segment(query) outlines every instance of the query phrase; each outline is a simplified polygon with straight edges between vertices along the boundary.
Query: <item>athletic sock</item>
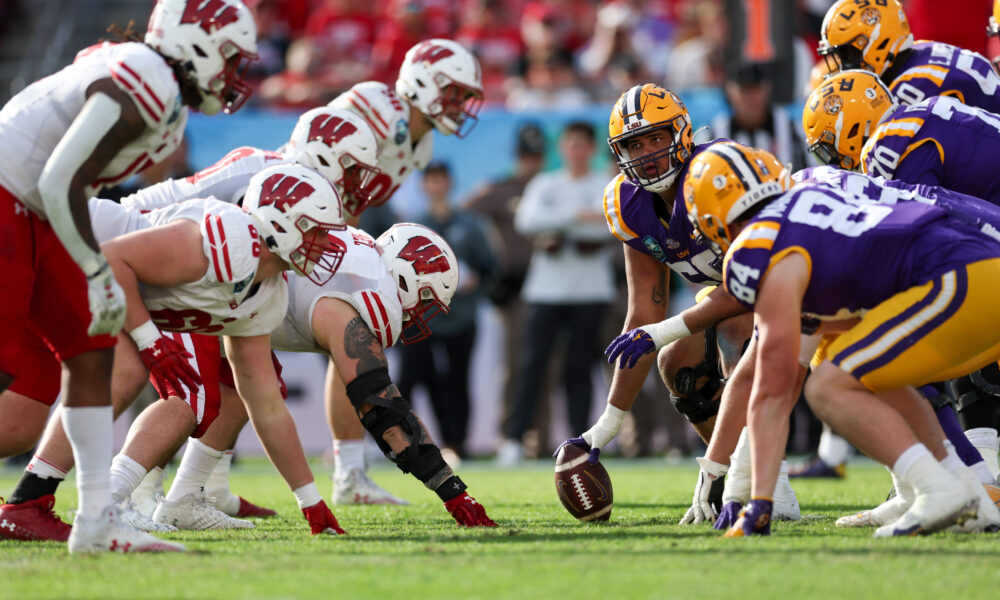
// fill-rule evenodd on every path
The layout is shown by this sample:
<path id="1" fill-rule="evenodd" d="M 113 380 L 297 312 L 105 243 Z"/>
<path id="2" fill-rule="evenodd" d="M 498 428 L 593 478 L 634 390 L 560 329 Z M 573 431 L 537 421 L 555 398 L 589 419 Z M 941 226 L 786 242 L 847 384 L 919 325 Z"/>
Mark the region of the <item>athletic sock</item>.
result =
<path id="1" fill-rule="evenodd" d="M 148 473 L 143 466 L 131 458 L 120 453 L 114 457 L 111 466 L 111 488 L 112 502 L 121 503 L 128 498 Z"/>
<path id="2" fill-rule="evenodd" d="M 892 470 L 900 479 L 911 485 L 917 495 L 923 492 L 951 489 L 955 483 L 954 477 L 947 472 L 922 443 L 917 443 L 903 452 L 893 465 Z"/>
<path id="3" fill-rule="evenodd" d="M 953 410 L 948 404 L 935 409 L 935 413 L 940 424 L 948 440 L 953 446 L 959 457 L 965 465 L 971 466 L 983 460 L 982 456 L 963 431 Z"/>
<path id="4" fill-rule="evenodd" d="M 365 447 L 364 438 L 360 439 L 351 439 L 345 440 L 333 439 L 334 463 L 334 471 L 335 477 L 346 477 L 350 471 L 355 470 L 365 473 L 365 466 L 364 459 Z"/>
<path id="5" fill-rule="evenodd" d="M 78 515 L 87 518 L 96 518 L 111 503 L 110 484 L 110 467 L 112 454 L 113 424 L 113 408 L 109 405 L 94 407 L 63 407 L 62 420 L 65 432 L 71 444 L 75 461 L 78 493 Z"/>
<path id="6" fill-rule="evenodd" d="M 67 472 L 35 455 L 29 463 L 16 487 L 8 500 L 9 504 L 18 504 L 37 499 L 43 496 L 55 493 L 59 485 L 65 478 Z"/>
<path id="7" fill-rule="evenodd" d="M 130 494 L 134 504 L 138 505 L 146 502 L 156 502 L 157 488 L 162 496 L 162 482 L 164 478 L 164 470 L 158 466 L 151 469 Z"/>
<path id="8" fill-rule="evenodd" d="M 222 457 L 224 453 L 211 448 L 195 439 L 191 438 L 188 443 L 178 469 L 177 474 L 166 496 L 166 501 L 176 501 L 191 493 L 197 493 L 204 489 L 213 470 Z"/>
<path id="9" fill-rule="evenodd" d="M 220 459 L 213 470 L 206 485 L 206 490 L 212 490 L 214 494 L 223 493 L 230 493 L 229 477 L 231 465 L 234 455 L 233 449 L 223 451 Z M 188 442 L 199 444 L 210 450 L 216 451 L 192 437 Z"/>
<path id="10" fill-rule="evenodd" d="M 850 445 L 845 439 L 838 435 L 828 428 L 824 428 L 820 438 L 818 449 L 818 456 L 823 463 L 830 467 L 835 467 L 845 463 L 850 453 Z"/>
<path id="11" fill-rule="evenodd" d="M 943 443 L 946 453 L 945 458 L 938 462 L 950 473 L 955 474 L 962 468 L 966 466 L 959 457 L 953 444 L 948 440 L 944 440 Z"/>
<path id="12" fill-rule="evenodd" d="M 998 437 L 997 430 L 989 427 L 977 427 L 965 431 L 965 435 L 970 443 L 976 448 L 984 461 L 991 474 L 995 477 L 1000 471 L 1000 461 L 998 461 L 998 450 L 1000 450 L 1000 440 Z"/>

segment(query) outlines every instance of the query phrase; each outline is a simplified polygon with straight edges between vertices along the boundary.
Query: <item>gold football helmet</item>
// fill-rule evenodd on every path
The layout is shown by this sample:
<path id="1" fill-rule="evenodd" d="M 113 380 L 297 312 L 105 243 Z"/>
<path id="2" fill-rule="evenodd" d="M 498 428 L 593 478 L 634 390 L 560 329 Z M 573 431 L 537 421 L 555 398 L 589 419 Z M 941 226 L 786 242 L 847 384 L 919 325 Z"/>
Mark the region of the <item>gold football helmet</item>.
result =
<path id="1" fill-rule="evenodd" d="M 609 120 L 609 135 L 608 142 L 617 159 L 618 166 L 629 181 L 652 192 L 666 191 L 675 181 L 678 173 L 690 157 L 693 145 L 693 133 L 689 114 L 682 101 L 669 90 L 651 83 L 635 86 L 624 93 L 615 104 Z M 655 131 L 662 133 L 665 139 L 655 137 L 644 144 L 635 139 Z M 660 161 L 665 159 L 667 163 L 662 167 Z"/>
<path id="2" fill-rule="evenodd" d="M 809 149 L 823 163 L 849 170 L 860 169 L 860 157 L 862 148 L 884 115 L 897 107 L 890 91 L 874 73 L 862 70 L 850 70 L 837 73 L 829 78 L 809 96 L 804 107 L 802 120 Z"/>
<path id="3" fill-rule="evenodd" d="M 994 0 L 993 5 L 992 13 L 989 19 L 989 24 L 987 28 L 987 36 L 994 37 L 1000 35 L 1000 0 Z"/>
<path id="4" fill-rule="evenodd" d="M 790 189 L 792 185 L 790 173 L 771 152 L 729 141 L 716 142 L 698 154 L 692 161 L 683 183 L 683 190 L 689 221 L 724 252 L 728 249 L 733 239 L 730 226 L 750 209 L 763 202 Z"/>
<path id="5" fill-rule="evenodd" d="M 822 26 L 818 53 L 829 62 L 831 71 L 865 68 L 881 76 L 886 71 L 895 57 L 902 51 L 913 46 L 913 37 L 906 17 L 899 0 L 838 0 L 826 13 Z"/>

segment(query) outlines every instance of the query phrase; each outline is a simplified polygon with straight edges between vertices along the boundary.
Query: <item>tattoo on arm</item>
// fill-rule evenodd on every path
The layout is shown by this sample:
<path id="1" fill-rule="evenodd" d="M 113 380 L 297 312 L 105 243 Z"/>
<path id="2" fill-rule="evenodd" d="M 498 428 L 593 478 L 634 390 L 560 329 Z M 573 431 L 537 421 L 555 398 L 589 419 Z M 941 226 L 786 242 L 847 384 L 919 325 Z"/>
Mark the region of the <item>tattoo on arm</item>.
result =
<path id="1" fill-rule="evenodd" d="M 658 282 L 652 287 L 651 296 L 652 302 L 657 305 L 665 305 L 666 301 L 666 271 L 661 271 L 658 276 Z"/>
<path id="2" fill-rule="evenodd" d="M 381 346 L 360 317 L 355 317 L 346 326 L 343 338 L 344 350 L 347 356 L 358 361 L 356 369 L 358 373 L 362 373 L 388 366 Z"/>

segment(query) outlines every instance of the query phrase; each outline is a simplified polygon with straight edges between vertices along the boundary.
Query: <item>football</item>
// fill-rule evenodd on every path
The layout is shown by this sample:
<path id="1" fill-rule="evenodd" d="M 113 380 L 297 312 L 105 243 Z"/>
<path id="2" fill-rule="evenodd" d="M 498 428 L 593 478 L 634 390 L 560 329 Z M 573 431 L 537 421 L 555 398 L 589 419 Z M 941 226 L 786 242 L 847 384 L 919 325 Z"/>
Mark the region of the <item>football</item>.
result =
<path id="1" fill-rule="evenodd" d="M 569 513 L 579 520 L 584 522 L 609 520 L 612 511 L 613 497 L 611 481 L 606 469 L 600 462 L 592 465 L 588 462 L 588 452 L 579 446 L 568 444 L 560 449 L 556 457 L 555 474 L 554 479 L 557 492 L 560 500 Z"/>

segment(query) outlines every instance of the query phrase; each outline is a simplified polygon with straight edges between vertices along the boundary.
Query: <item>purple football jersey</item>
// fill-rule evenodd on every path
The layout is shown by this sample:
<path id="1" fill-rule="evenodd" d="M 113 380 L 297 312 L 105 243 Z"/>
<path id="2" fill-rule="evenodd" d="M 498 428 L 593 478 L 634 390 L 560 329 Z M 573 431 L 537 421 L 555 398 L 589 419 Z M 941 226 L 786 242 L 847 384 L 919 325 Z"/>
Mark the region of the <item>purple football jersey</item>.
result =
<path id="1" fill-rule="evenodd" d="M 949 218 L 944 208 L 917 202 L 908 202 L 892 205 L 874 203 L 822 184 L 802 183 L 774 200 L 748 222 L 734 241 L 725 260 L 724 279 L 726 289 L 746 307 L 752 310 L 763 278 L 770 267 L 790 252 L 800 252 L 810 262 L 810 278 L 803 300 L 802 313 L 821 318 L 846 318 L 873 307 L 896 294 L 944 273 L 979 260 L 1000 257 L 1000 244 L 963 221 Z"/>
<path id="2" fill-rule="evenodd" d="M 868 174 L 915 184 L 937 185 L 1000 205 L 1000 171 L 997 167 L 995 153 L 1000 146 L 1000 116 L 962 103 L 950 97 L 939 96 L 913 106 L 898 108 L 880 124 L 862 149 L 861 158 L 863 169 Z"/>
<path id="3" fill-rule="evenodd" d="M 653 257 L 658 261 L 665 264 L 688 281 L 698 285 L 716 285 L 721 283 L 721 257 L 690 223 L 683 197 L 681 184 L 688 169 L 689 161 L 681 170 L 677 177 L 678 186 L 672 207 L 668 209 L 659 195 L 634 184 L 625 179 L 624 175 L 618 175 L 605 187 L 604 208 L 609 228 L 614 236 L 631 247 Z M 693 149 L 692 158 L 706 148 L 710 144 L 700 144 Z"/>
<path id="4" fill-rule="evenodd" d="M 988 59 L 977 53 L 951 45 L 937 42 L 919 42 L 883 76 L 897 100 L 903 105 L 913 105 L 935 96 L 945 95 L 954 97 L 966 104 L 1000 114 L 1000 96 L 996 93 L 1000 84 L 1000 76 L 993 69 Z"/>

